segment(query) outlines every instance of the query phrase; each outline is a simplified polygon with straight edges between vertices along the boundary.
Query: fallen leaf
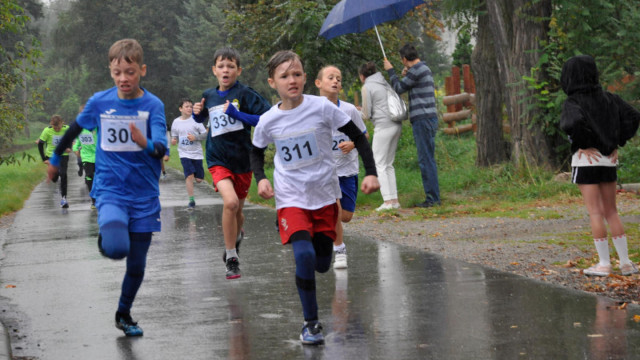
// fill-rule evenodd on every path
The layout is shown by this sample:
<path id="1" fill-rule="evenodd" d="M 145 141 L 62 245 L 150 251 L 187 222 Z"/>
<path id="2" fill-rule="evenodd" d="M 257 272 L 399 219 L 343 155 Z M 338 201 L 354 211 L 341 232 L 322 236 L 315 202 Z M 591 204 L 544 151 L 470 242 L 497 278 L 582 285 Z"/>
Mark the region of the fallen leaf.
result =
<path id="1" fill-rule="evenodd" d="M 8 284 L 10 285 L 6 285 L 5 288 L 16 288 L 16 285 Z"/>
<path id="2" fill-rule="evenodd" d="M 510 265 L 513 265 L 516 266 L 520 264 L 517 262 L 511 262 Z"/>
<path id="3" fill-rule="evenodd" d="M 633 316 L 633 320 L 636 322 L 640 322 L 640 315 L 637 315 L 637 314 Z"/>

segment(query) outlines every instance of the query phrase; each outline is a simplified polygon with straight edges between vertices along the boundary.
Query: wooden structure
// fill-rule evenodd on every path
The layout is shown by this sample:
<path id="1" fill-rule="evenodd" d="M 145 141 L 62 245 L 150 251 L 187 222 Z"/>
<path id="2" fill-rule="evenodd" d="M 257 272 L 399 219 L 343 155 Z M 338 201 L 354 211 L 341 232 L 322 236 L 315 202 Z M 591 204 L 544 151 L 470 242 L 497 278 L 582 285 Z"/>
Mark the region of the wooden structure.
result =
<path id="1" fill-rule="evenodd" d="M 445 78 L 445 95 L 442 100 L 447 109 L 447 113 L 443 114 L 442 119 L 448 126 L 442 130 L 447 134 L 458 134 L 470 131 L 476 132 L 475 97 L 475 84 L 469 65 L 462 65 L 463 75 L 463 88 L 464 92 L 461 92 L 461 87 L 460 68 L 456 66 L 452 66 L 452 76 Z M 458 123 L 463 122 L 470 119 L 472 122 L 459 125 Z"/>

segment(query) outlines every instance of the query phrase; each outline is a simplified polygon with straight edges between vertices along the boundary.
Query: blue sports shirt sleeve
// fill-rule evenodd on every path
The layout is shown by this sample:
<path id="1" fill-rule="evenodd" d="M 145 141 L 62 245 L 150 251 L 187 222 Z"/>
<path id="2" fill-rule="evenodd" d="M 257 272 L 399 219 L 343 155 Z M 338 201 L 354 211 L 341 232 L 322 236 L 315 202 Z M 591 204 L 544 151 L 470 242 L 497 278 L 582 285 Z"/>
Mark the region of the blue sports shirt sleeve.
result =
<path id="1" fill-rule="evenodd" d="M 247 114 L 236 109 L 234 105 L 230 103 L 226 111 L 226 114 L 232 117 L 241 121 L 246 124 L 253 126 L 256 126 L 259 120 L 260 115 Z"/>

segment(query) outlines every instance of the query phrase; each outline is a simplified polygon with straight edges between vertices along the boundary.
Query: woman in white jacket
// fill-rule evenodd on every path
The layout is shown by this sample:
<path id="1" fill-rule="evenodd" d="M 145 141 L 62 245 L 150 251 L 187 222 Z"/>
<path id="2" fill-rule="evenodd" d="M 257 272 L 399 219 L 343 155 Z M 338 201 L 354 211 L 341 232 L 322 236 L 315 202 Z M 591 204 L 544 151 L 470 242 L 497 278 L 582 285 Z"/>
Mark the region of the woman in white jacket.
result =
<path id="1" fill-rule="evenodd" d="M 401 123 L 392 121 L 389 113 L 386 90 L 387 82 L 381 73 L 376 71 L 375 62 L 368 62 L 361 66 L 359 72 L 360 80 L 364 83 L 361 90 L 362 100 L 362 107 L 361 111 L 363 120 L 371 120 L 374 126 L 372 146 L 380 188 L 384 203 L 375 210 L 379 211 L 400 208 L 397 191 L 395 171 L 393 164 L 402 127 Z"/>

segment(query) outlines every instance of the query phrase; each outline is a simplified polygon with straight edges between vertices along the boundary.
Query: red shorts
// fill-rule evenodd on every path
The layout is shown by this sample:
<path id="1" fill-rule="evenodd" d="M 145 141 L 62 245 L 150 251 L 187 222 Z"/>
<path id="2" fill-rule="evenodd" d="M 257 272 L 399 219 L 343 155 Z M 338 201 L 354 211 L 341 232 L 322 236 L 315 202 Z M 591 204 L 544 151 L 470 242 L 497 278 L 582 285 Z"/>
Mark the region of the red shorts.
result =
<path id="1" fill-rule="evenodd" d="M 294 207 L 282 208 L 277 211 L 278 225 L 282 244 L 288 244 L 290 236 L 299 231 L 308 231 L 312 237 L 316 233 L 323 233 L 335 241 L 336 237 L 336 228 L 338 212 L 338 207 L 336 203 L 314 210 L 308 210 Z"/>
<path id="2" fill-rule="evenodd" d="M 244 199 L 247 197 L 248 193 L 251 183 L 252 176 L 252 172 L 237 174 L 232 172 L 228 169 L 222 166 L 213 166 L 207 170 L 211 173 L 214 186 L 216 193 L 218 190 L 215 185 L 220 181 L 227 178 L 230 178 L 234 185 L 234 189 L 239 199 Z"/>

